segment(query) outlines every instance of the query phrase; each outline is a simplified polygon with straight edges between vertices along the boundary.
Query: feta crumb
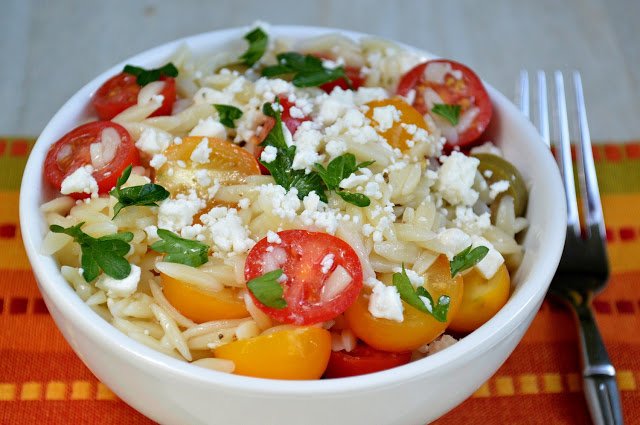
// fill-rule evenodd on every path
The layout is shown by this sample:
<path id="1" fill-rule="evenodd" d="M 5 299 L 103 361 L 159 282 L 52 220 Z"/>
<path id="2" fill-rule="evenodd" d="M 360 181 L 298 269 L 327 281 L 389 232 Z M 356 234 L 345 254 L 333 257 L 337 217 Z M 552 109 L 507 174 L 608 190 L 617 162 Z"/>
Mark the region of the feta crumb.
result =
<path id="1" fill-rule="evenodd" d="M 342 140 L 330 140 L 325 147 L 325 152 L 332 158 L 338 157 L 346 152 L 347 148 L 346 143 Z"/>
<path id="2" fill-rule="evenodd" d="M 425 278 L 416 272 L 414 270 L 405 268 L 405 271 L 410 282 L 414 288 L 417 288 L 424 285 L 425 281 Z M 399 273 L 403 271 L 401 267 L 396 267 L 392 269 L 395 273 Z"/>
<path id="3" fill-rule="evenodd" d="M 167 158 L 165 155 L 161 154 L 154 154 L 152 158 L 149 163 L 149 165 L 155 169 L 159 169 L 160 168 L 167 162 Z"/>
<path id="4" fill-rule="evenodd" d="M 475 266 L 475 267 L 485 279 L 491 279 L 496 273 L 500 267 L 504 263 L 504 259 L 502 256 L 489 241 L 482 237 L 474 235 L 472 237 L 472 248 L 475 248 L 479 246 L 485 246 L 490 249 L 486 256 L 479 262 Z"/>
<path id="5" fill-rule="evenodd" d="M 200 136 L 216 138 L 221 139 L 226 139 L 227 137 L 226 129 L 222 123 L 216 121 L 211 117 L 209 117 L 204 120 L 200 119 L 197 125 L 190 131 L 189 136 Z"/>
<path id="6" fill-rule="evenodd" d="M 61 194 L 81 193 L 92 194 L 98 192 L 98 184 L 92 174 L 94 170 L 91 165 L 86 165 L 77 169 L 72 173 L 65 177 L 61 185 Z"/>
<path id="7" fill-rule="evenodd" d="M 191 154 L 190 158 L 193 162 L 201 164 L 207 164 L 210 160 L 210 155 L 212 150 L 209 146 L 209 141 L 207 137 L 204 137 L 196 147 Z"/>
<path id="8" fill-rule="evenodd" d="M 447 256 L 449 260 L 452 260 L 454 256 L 471 245 L 471 237 L 458 228 L 443 229 L 437 236 L 437 240 L 442 246 L 444 252 Z"/>
<path id="9" fill-rule="evenodd" d="M 339 183 L 339 187 L 345 189 L 351 189 L 365 183 L 370 178 L 365 175 L 356 175 L 353 172 L 350 176 L 344 179 Z"/>
<path id="10" fill-rule="evenodd" d="M 239 208 L 244 209 L 250 208 L 249 207 L 251 203 L 250 199 L 246 198 L 242 198 L 238 203 Z"/>
<path id="11" fill-rule="evenodd" d="M 135 145 L 138 149 L 150 155 L 162 153 L 171 143 L 171 136 L 169 133 L 149 127 L 144 129 Z"/>
<path id="12" fill-rule="evenodd" d="M 267 163 L 271 163 L 272 162 L 276 159 L 277 155 L 277 148 L 269 145 L 265 147 L 261 154 L 260 158 L 263 162 Z"/>
<path id="13" fill-rule="evenodd" d="M 282 241 L 279 235 L 276 233 L 270 230 L 267 233 L 267 241 L 270 243 L 280 244 L 283 242 Z"/>
<path id="14" fill-rule="evenodd" d="M 208 187 L 212 184 L 212 180 L 209 174 L 209 171 L 205 169 L 198 169 L 195 173 L 196 181 L 198 185 L 204 187 Z"/>
<path id="15" fill-rule="evenodd" d="M 475 158 L 466 156 L 462 153 L 454 151 L 447 157 L 445 156 L 441 157 L 442 165 L 438 171 L 438 179 L 436 183 L 435 188 L 442 194 L 442 198 L 452 205 L 464 204 L 465 205 L 473 205 L 477 200 L 479 195 L 478 192 L 472 189 L 479 160 Z"/>
<path id="16" fill-rule="evenodd" d="M 508 190 L 509 188 L 509 182 L 506 180 L 500 180 L 490 185 L 490 190 L 489 195 L 491 199 L 495 199 L 499 194 Z"/>
<path id="17" fill-rule="evenodd" d="M 187 196 L 183 195 L 178 195 L 176 199 L 167 199 L 160 202 L 158 212 L 158 227 L 167 229 L 173 231 L 178 231 L 184 227 L 192 224 L 194 215 L 199 211 L 206 206 L 205 201 L 199 198 L 193 189 Z"/>
<path id="18" fill-rule="evenodd" d="M 392 104 L 387 106 L 377 107 L 373 109 L 373 118 L 378 124 L 378 129 L 382 132 L 389 130 L 394 124 L 394 122 L 399 121 L 401 116 L 401 112 L 396 108 Z"/>
<path id="19" fill-rule="evenodd" d="M 249 237 L 247 228 L 243 224 L 241 217 L 237 215 L 237 210 L 233 208 L 219 207 L 213 207 L 207 214 L 203 214 L 200 218 L 202 222 L 208 230 L 217 250 L 229 253 L 243 253 L 250 249 L 256 243 Z"/>
<path id="20" fill-rule="evenodd" d="M 327 274 L 331 269 L 334 263 L 335 254 L 328 254 L 326 255 L 325 255 L 321 261 L 322 272 L 323 274 Z"/>
<path id="21" fill-rule="evenodd" d="M 123 279 L 115 279 L 103 273 L 98 278 L 95 285 L 100 288 L 106 291 L 108 297 L 117 298 L 125 298 L 131 295 L 136 291 L 141 275 L 141 268 L 134 264 L 131 264 L 131 270 L 129 275 Z"/>
<path id="22" fill-rule="evenodd" d="M 393 320 L 397 322 L 403 322 L 403 307 L 401 299 L 396 287 L 394 286 L 387 286 L 378 281 L 375 284 L 369 299 L 368 309 L 373 317 Z"/>

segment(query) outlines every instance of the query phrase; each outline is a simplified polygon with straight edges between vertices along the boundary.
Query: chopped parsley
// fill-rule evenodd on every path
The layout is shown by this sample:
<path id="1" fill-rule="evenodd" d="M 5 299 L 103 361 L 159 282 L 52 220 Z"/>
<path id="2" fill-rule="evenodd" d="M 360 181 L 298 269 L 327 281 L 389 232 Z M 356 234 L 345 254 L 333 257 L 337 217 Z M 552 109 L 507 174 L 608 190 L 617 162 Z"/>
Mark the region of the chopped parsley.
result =
<path id="1" fill-rule="evenodd" d="M 75 242 L 79 244 L 81 249 L 81 266 L 83 270 L 82 275 L 86 282 L 90 282 L 97 278 L 101 270 L 109 276 L 115 279 L 124 279 L 131 273 L 131 265 L 124 257 L 130 250 L 129 242 L 133 239 L 133 234 L 129 232 L 107 235 L 97 238 L 92 237 L 81 230 L 84 221 L 74 226 L 67 228 L 57 225 L 51 225 L 50 230 L 55 233 L 62 233 L 73 237 Z"/>
<path id="2" fill-rule="evenodd" d="M 432 315 L 438 322 L 446 322 L 450 301 L 450 297 L 446 295 L 440 296 L 436 305 L 431 295 L 422 285 L 414 290 L 403 264 L 401 272 L 393 274 L 393 284 L 397 289 L 400 296 L 403 301 L 417 309 L 425 313 Z"/>
<path id="3" fill-rule="evenodd" d="M 448 121 L 452 125 L 457 125 L 459 121 L 459 117 L 461 110 L 461 105 L 441 104 L 434 104 L 434 107 L 432 108 L 432 112 L 442 117 Z"/>
<path id="4" fill-rule="evenodd" d="M 250 67 L 260 60 L 260 59 L 264 54 L 268 45 L 268 36 L 259 26 L 245 35 L 244 38 L 249 44 L 248 48 L 244 54 L 238 58 L 246 65 Z"/>
<path id="5" fill-rule="evenodd" d="M 490 249 L 484 246 L 479 246 L 473 249 L 471 245 L 454 256 L 454 257 L 450 262 L 451 276 L 454 277 L 459 273 L 474 266 L 482 260 L 486 256 Z"/>
<path id="6" fill-rule="evenodd" d="M 369 161 L 358 164 L 357 165 L 355 155 L 348 153 L 335 158 L 328 164 L 326 168 L 319 164 L 315 164 L 316 172 L 320 175 L 328 190 L 334 190 L 341 198 L 347 202 L 360 207 L 365 207 L 370 205 L 370 199 L 365 195 L 358 193 L 352 193 L 344 191 L 339 188 L 339 184 L 343 179 L 347 178 L 353 173 L 359 169 L 371 165 L 374 161 Z"/>
<path id="7" fill-rule="evenodd" d="M 285 308 L 287 304 L 283 297 L 283 288 L 279 280 L 283 275 L 282 269 L 277 269 L 255 278 L 247 282 L 247 287 L 259 302 L 268 307 L 279 309 Z"/>
<path id="8" fill-rule="evenodd" d="M 174 77 L 178 76 L 178 69 L 170 62 L 160 68 L 148 70 L 131 65 L 125 65 L 123 72 L 137 77 L 136 81 L 140 86 L 144 86 L 152 82 L 160 80 L 163 77 Z"/>
<path id="9" fill-rule="evenodd" d="M 313 55 L 305 55 L 295 52 L 286 52 L 277 55 L 278 64 L 266 67 L 262 70 L 262 75 L 266 77 L 272 77 L 284 75 L 293 75 L 292 83 L 297 87 L 314 87 L 343 78 L 350 87 L 352 83 L 346 74 L 344 67 L 340 66 L 333 68 L 324 67 L 322 59 Z"/>
<path id="10" fill-rule="evenodd" d="M 129 178 L 133 167 L 129 165 L 118 179 L 115 188 L 110 191 L 110 195 L 118 200 L 114 207 L 114 214 L 113 218 L 115 218 L 123 208 L 130 206 L 158 206 L 157 202 L 168 198 L 170 194 L 163 186 L 156 184 L 150 183 L 139 186 L 134 186 L 125 188 L 121 188 Z"/>
<path id="11" fill-rule="evenodd" d="M 213 105 L 217 111 L 219 115 L 220 121 L 225 127 L 232 128 L 236 128 L 234 121 L 239 118 L 243 115 L 242 111 L 238 108 L 232 105 L 214 104 Z"/>
<path id="12" fill-rule="evenodd" d="M 208 258 L 209 246 L 201 242 L 182 238 L 170 231 L 165 229 L 158 229 L 157 233 L 161 240 L 156 242 L 151 245 L 151 249 L 157 252 L 165 253 L 164 261 L 183 264 L 193 267 L 197 267 L 208 262 Z"/>

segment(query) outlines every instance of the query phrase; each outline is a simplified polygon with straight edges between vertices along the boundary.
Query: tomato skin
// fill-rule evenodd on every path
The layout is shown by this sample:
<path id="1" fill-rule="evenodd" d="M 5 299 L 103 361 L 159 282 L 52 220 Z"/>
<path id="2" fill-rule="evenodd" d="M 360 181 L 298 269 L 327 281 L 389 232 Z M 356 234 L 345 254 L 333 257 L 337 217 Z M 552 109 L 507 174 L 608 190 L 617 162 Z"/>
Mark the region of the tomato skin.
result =
<path id="1" fill-rule="evenodd" d="M 288 305 L 281 309 L 272 308 L 263 304 L 249 291 L 257 307 L 274 319 L 284 323 L 299 325 L 308 325 L 330 320 L 342 313 L 356 300 L 362 287 L 362 271 L 360 262 L 354 250 L 344 241 L 326 233 L 301 230 L 287 230 L 278 233 L 282 243 L 269 243 L 265 237 L 257 243 L 249 253 L 245 265 L 245 280 L 249 281 L 271 270 L 262 270 L 268 256 L 280 249 L 284 251 L 282 255 L 286 256 L 286 261 L 280 266 L 287 278 L 283 284 L 283 297 Z M 338 266 L 343 267 L 352 278 L 351 282 L 336 296 L 328 300 L 321 300 L 322 289 L 327 279 Z M 327 273 L 322 273 L 321 261 L 328 254 L 334 254 L 333 265 Z M 268 247 L 273 247 L 271 251 L 267 251 Z"/>
<path id="2" fill-rule="evenodd" d="M 331 352 L 331 335 L 327 330 L 316 327 L 302 327 L 293 329 L 280 331 L 265 335 L 261 335 L 249 339 L 232 342 L 214 349 L 214 357 L 235 361 L 235 366 L 234 374 L 263 378 L 295 380 L 304 380 L 319 379 L 325 371 Z"/>
<path id="3" fill-rule="evenodd" d="M 320 88 L 327 93 L 331 93 L 335 87 L 339 87 L 344 90 L 353 89 L 351 90 L 356 90 L 362 86 L 366 79 L 362 76 L 361 69 L 356 67 L 346 66 L 345 69 L 345 73 L 351 82 L 351 87 L 344 78 L 341 78 L 331 82 L 321 85 Z"/>
<path id="4" fill-rule="evenodd" d="M 472 270 L 464 275 L 464 291 L 460 308 L 450 325 L 450 329 L 456 332 L 465 333 L 472 332 L 493 317 L 507 302 L 510 294 L 510 276 L 504 263 L 492 278 L 488 280 L 483 277 L 477 270 Z"/>
<path id="5" fill-rule="evenodd" d="M 446 322 L 439 322 L 432 316 L 417 309 L 403 301 L 403 322 L 398 322 L 372 316 L 368 309 L 368 294 L 364 291 L 345 313 L 345 318 L 349 327 L 357 337 L 372 347 L 382 351 L 399 352 L 414 350 L 438 337 L 455 317 L 460 306 L 463 294 L 463 279 L 459 275 L 451 279 L 448 259 L 441 254 L 425 274 L 425 287 L 436 301 L 442 295 L 448 295 L 451 300 Z M 390 283 L 391 275 L 383 276 L 383 283 Z"/>
<path id="6" fill-rule="evenodd" d="M 197 323 L 201 323 L 209 321 L 227 319 L 236 319 L 248 317 L 249 314 L 242 299 L 238 297 L 236 291 L 229 288 L 225 288 L 217 292 L 209 292 L 174 278 L 167 275 L 161 274 L 161 278 L 163 293 L 169 302 L 179 311 L 184 315 Z"/>
<path id="7" fill-rule="evenodd" d="M 424 97 L 425 90 L 429 88 L 435 91 L 442 99 L 445 104 L 455 104 L 461 106 L 461 114 L 474 106 L 478 108 L 479 112 L 467 128 L 461 133 L 457 133 L 457 140 L 446 139 L 450 148 L 456 145 L 461 147 L 474 144 L 487 127 L 492 117 L 492 104 L 488 94 L 481 80 L 471 69 L 460 63 L 448 60 L 440 59 L 425 62 L 408 71 L 401 79 L 396 90 L 397 94 L 405 96 L 413 89 L 416 93 L 413 105 L 421 114 L 429 113 L 436 120 L 441 119 L 427 108 Z M 425 71 L 430 64 L 449 64 L 453 72 L 458 72 L 462 75 L 462 79 L 456 79 L 451 73 L 447 73 L 444 78 L 444 83 L 435 82 L 426 80 Z"/>
<path id="8" fill-rule="evenodd" d="M 108 80 L 97 90 L 92 99 L 92 103 L 100 120 L 110 120 L 124 110 L 136 104 L 141 87 L 136 80 L 136 76 L 122 72 L 112 77 Z M 166 83 L 160 94 L 164 97 L 161 107 L 150 116 L 170 115 L 176 98 L 176 94 L 175 79 L 170 77 L 164 77 L 160 79 Z"/>
<path id="9" fill-rule="evenodd" d="M 65 135 L 50 147 L 44 165 L 45 180 L 59 191 L 65 177 L 72 173 L 81 166 L 91 164 L 90 145 L 99 141 L 103 130 L 109 127 L 115 129 L 120 137 L 121 141 L 112 161 L 101 168 L 94 170 L 93 175 L 98 185 L 99 194 L 108 193 L 115 185 L 118 178 L 127 166 L 131 165 L 135 166 L 140 163 L 139 153 L 126 129 L 118 124 L 107 121 L 97 121 L 82 125 L 74 129 Z M 88 198 L 90 194 L 80 193 L 75 193 L 70 195 L 77 199 Z M 69 146 L 71 149 L 69 154 L 60 159 L 61 150 Z"/>
<path id="10" fill-rule="evenodd" d="M 377 350 L 364 344 L 358 344 L 352 351 L 348 352 L 343 350 L 332 352 L 327 368 L 324 375 L 325 378 L 335 378 L 355 376 L 381 371 L 406 364 L 411 360 L 411 352 L 406 352 L 396 353 Z"/>

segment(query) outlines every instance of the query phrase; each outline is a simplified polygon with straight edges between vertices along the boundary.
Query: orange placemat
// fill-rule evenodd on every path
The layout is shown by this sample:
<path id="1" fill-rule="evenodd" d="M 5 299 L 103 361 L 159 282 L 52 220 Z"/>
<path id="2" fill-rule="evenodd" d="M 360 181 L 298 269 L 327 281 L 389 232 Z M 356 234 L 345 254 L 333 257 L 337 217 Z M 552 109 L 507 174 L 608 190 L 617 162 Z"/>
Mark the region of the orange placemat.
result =
<path id="1" fill-rule="evenodd" d="M 92 375 L 72 351 L 56 328 L 39 293 L 22 246 L 18 221 L 18 194 L 20 178 L 33 140 L 17 138 L 0 139 L 0 250 L 3 254 L 0 258 L 0 424 L 69 424 L 147 424 L 151 422 L 121 401 Z M 524 339 L 500 370 L 469 399 L 439 420 L 436 424 L 586 424 L 589 420 L 582 393 L 576 334 L 571 316 L 564 308 L 546 300 Z M 594 303 L 598 321 L 617 371 L 626 423 L 640 423 L 640 332 L 640 264 L 637 259 L 640 254 L 640 142 L 623 145 L 610 144 L 594 148 L 602 195 L 613 274 L 610 284 Z"/>

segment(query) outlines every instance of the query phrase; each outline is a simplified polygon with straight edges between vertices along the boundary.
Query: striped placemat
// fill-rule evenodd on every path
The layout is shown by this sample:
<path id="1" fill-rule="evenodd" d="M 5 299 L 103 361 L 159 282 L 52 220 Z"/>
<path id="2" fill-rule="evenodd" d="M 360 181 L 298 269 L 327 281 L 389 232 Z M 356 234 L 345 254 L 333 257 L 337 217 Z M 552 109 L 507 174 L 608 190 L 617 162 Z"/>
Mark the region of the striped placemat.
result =
<path id="1" fill-rule="evenodd" d="M 33 139 L 13 137 L 0 139 L 0 250 L 3 254 L 0 258 L 0 424 L 65 423 L 141 424 L 152 423 L 121 401 L 104 385 L 95 378 L 75 355 L 56 328 L 39 293 L 23 249 L 18 221 L 18 201 L 20 180 Z M 503 367 L 468 400 L 439 420 L 437 424 L 588 424 L 588 411 L 582 393 L 576 334 L 572 316 L 562 307 L 546 300 L 527 334 Z M 640 143 L 596 145 L 594 151 L 602 196 L 613 275 L 610 284 L 594 303 L 598 321 L 617 371 L 625 417 L 628 424 L 640 416 L 640 332 L 640 240 L 640 147 Z"/>

